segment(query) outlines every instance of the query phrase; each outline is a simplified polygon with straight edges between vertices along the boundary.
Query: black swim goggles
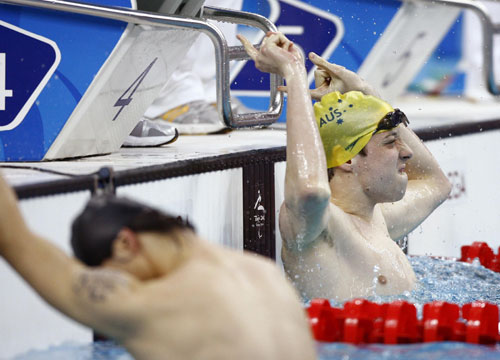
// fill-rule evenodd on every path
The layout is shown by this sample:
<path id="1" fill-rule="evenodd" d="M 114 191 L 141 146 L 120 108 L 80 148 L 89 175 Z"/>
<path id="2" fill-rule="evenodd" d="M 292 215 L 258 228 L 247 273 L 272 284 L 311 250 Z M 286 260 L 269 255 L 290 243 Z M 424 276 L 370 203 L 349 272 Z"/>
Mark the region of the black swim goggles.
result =
<path id="1" fill-rule="evenodd" d="M 409 121 L 405 114 L 397 108 L 392 111 L 388 113 L 380 120 L 376 129 L 374 133 L 385 130 L 390 130 L 396 127 L 402 123 L 408 127 Z"/>

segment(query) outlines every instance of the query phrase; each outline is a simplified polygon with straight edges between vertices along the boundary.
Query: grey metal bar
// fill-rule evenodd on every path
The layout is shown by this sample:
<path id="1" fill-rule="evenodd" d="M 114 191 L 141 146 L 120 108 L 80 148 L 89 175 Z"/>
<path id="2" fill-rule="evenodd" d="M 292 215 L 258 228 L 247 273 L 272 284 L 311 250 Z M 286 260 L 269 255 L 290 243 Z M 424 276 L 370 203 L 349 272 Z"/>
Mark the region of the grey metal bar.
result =
<path id="1" fill-rule="evenodd" d="M 481 22 L 483 41 L 483 65 L 482 69 L 483 73 L 483 78 L 487 87 L 489 92 L 494 95 L 500 95 L 500 85 L 496 84 L 494 74 L 493 48 L 494 46 L 493 39 L 494 35 L 500 34 L 500 24 L 494 24 L 486 7 L 478 1 L 468 0 L 402 0 L 402 1 L 426 3 L 447 5 L 473 11 L 479 18 Z"/>
<path id="2" fill-rule="evenodd" d="M 242 46 L 230 46 L 229 49 L 229 56 L 230 60 L 249 60 L 250 58 L 247 53 L 244 47 Z M 254 45 L 255 49 L 260 49 L 260 45 Z"/>
<path id="3" fill-rule="evenodd" d="M 21 6 L 26 6 L 86 15 L 122 21 L 129 23 L 179 29 L 199 31 L 208 36 L 214 45 L 216 62 L 218 111 L 222 114 L 224 122 L 230 127 L 257 126 L 264 126 L 275 122 L 279 116 L 282 106 L 282 95 L 276 95 L 278 82 L 272 78 L 271 83 L 271 101 L 272 105 L 267 113 L 245 114 L 233 116 L 230 103 L 229 84 L 229 49 L 224 36 L 218 28 L 204 19 L 192 18 L 174 15 L 167 15 L 117 7 L 90 4 L 64 0 L 0 0 L 0 3 Z M 249 25 L 258 24 L 266 29 L 275 29 L 274 25 L 263 17 L 254 14 L 223 9 L 211 8 L 208 13 L 212 12 L 216 18 L 230 22 L 239 23 L 232 18 L 225 18 L 231 14 L 238 19 L 244 19 Z"/>
<path id="4" fill-rule="evenodd" d="M 205 0 L 189 0 L 191 1 L 186 1 L 183 5 L 178 14 L 184 16 L 195 16 L 199 13 L 202 8 L 203 4 Z"/>
<path id="5" fill-rule="evenodd" d="M 182 0 L 177 0 L 165 1 L 161 0 L 163 2 L 161 5 L 157 10 L 159 13 L 168 14 L 175 14 L 179 7 L 182 2 Z"/>
<path id="6" fill-rule="evenodd" d="M 223 37 L 219 29 L 202 19 L 188 18 L 175 15 L 166 15 L 142 11 L 119 7 L 107 6 L 63 0 L 0 0 L 0 3 L 4 3 L 12 5 L 26 6 L 51 10 L 82 14 L 121 21 L 130 23 L 154 26 L 159 26 L 177 29 L 184 29 L 200 31 L 206 33 L 208 36 Z"/>
<path id="7" fill-rule="evenodd" d="M 224 120 L 229 127 L 235 128 L 255 126 L 266 126 L 276 122 L 280 115 L 283 107 L 283 94 L 277 91 L 277 86 L 283 84 L 283 79 L 279 76 L 275 74 L 270 74 L 270 104 L 267 112 L 261 112 L 233 115 L 230 104 L 229 73 L 227 79 L 218 78 L 217 95 L 217 102 L 218 110 L 224 114 Z M 266 18 L 260 15 L 247 12 L 205 6 L 201 17 L 213 20 L 245 25 L 255 27 L 260 29 L 266 33 L 269 31 L 277 31 L 276 26 Z M 240 46 L 230 48 L 230 59 L 249 59 L 244 53 L 244 49 Z"/>

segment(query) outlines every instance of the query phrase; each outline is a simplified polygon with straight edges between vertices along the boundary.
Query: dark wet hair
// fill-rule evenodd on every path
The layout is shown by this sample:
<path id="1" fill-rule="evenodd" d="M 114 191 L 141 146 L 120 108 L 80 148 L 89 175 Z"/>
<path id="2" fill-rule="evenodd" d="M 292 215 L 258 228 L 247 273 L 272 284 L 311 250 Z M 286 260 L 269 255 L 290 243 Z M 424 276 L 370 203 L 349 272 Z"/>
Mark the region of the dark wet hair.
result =
<path id="1" fill-rule="evenodd" d="M 119 232 L 125 227 L 137 232 L 149 231 L 167 233 L 175 229 L 189 229 L 194 230 L 193 226 L 179 217 L 175 217 L 127 198 L 117 197 L 113 195 L 99 195 L 91 198 L 83 211 L 73 222 L 72 226 L 71 243 L 75 257 L 89 266 L 99 266 L 105 260 L 111 257 L 112 244 Z"/>
<path id="2" fill-rule="evenodd" d="M 330 182 L 334 176 L 334 168 L 332 167 L 333 168 L 328 168 L 327 171 L 328 177 L 328 181 Z"/>

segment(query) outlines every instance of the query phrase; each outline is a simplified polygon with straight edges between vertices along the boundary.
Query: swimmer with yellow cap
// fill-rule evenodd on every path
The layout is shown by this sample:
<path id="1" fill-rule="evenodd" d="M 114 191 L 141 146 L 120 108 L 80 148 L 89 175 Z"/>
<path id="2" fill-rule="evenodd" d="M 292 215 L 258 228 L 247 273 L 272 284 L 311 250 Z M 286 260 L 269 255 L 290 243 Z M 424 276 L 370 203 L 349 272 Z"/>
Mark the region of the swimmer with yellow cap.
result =
<path id="1" fill-rule="evenodd" d="M 394 109 L 386 102 L 374 96 L 364 94 L 358 91 L 352 91 L 342 94 L 337 91 L 323 96 L 320 102 L 314 103 L 314 112 L 325 151 L 328 168 L 336 167 L 350 160 L 362 150 L 376 132 L 387 131 L 397 126 L 402 122 L 407 125 L 408 121 L 402 112 Z M 379 128 L 381 124 L 383 128 Z"/>
<path id="2" fill-rule="evenodd" d="M 303 298 L 323 297 L 342 301 L 355 297 L 403 293 L 412 289 L 415 281 L 415 274 L 405 255 L 394 241 L 402 238 L 417 226 L 447 197 L 452 187 L 432 155 L 414 133 L 401 123 L 408 124 L 404 114 L 379 98 L 373 88 L 356 74 L 338 65 L 329 63 L 314 53 L 309 53 L 309 58 L 318 68 L 315 74 L 316 88 L 310 91 L 303 57 L 298 48 L 282 34 L 269 32 L 258 50 L 246 39 L 239 37 L 260 71 L 277 73 L 285 78 L 286 86 L 278 89 L 288 92 L 287 109 L 287 151 L 284 201 L 281 207 L 279 223 L 283 242 L 282 257 L 285 270 Z M 318 101 L 313 107 L 311 97 Z"/>

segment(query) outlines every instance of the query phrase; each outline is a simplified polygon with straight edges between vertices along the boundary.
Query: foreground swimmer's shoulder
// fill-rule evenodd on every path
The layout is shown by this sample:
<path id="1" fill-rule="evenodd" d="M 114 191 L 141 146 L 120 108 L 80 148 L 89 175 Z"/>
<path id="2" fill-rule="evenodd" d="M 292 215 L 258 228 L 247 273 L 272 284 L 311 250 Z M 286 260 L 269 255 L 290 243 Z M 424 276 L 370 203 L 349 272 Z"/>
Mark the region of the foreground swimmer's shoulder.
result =
<path id="1" fill-rule="evenodd" d="M 90 268 L 83 268 L 74 272 L 72 289 L 80 301 L 105 302 L 116 296 L 122 296 L 126 293 L 131 291 L 137 288 L 138 283 L 134 278 L 123 272 L 109 269 L 98 268 L 94 269 Z"/>

